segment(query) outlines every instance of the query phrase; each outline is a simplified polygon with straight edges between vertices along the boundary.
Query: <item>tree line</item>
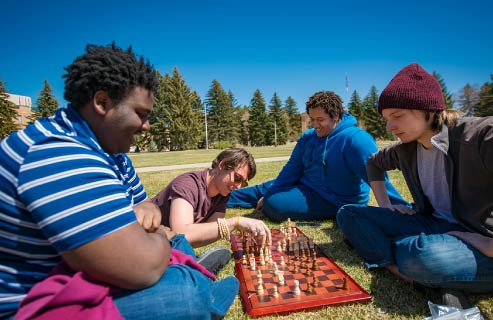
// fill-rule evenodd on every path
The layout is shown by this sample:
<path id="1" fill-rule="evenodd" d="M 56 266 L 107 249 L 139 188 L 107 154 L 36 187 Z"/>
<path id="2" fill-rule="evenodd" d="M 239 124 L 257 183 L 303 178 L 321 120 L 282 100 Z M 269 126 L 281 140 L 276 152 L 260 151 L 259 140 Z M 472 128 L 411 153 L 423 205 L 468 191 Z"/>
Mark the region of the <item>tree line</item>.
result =
<path id="1" fill-rule="evenodd" d="M 296 141 L 301 133 L 301 115 L 297 107 L 297 102 L 289 95 L 284 102 L 275 92 L 267 104 L 260 89 L 255 90 L 248 106 L 239 106 L 232 91 L 226 91 L 218 80 L 214 79 L 203 101 L 195 90 L 189 87 L 176 66 L 169 75 L 157 72 L 159 85 L 154 102 L 154 112 L 149 116 L 150 130 L 136 139 L 136 150 L 148 151 L 185 150 L 201 148 L 213 148 L 222 149 L 234 145 L 253 146 L 282 145 L 290 141 Z M 446 106 L 451 109 L 455 106 L 467 116 L 484 116 L 493 115 L 493 75 L 480 87 L 468 83 L 460 90 L 456 100 L 448 90 L 442 77 L 434 71 L 433 76 L 437 79 L 441 86 Z M 394 139 L 393 135 L 385 130 L 385 122 L 378 112 L 378 102 L 379 92 L 373 85 L 363 100 L 355 89 L 347 105 L 348 112 L 356 117 L 359 125 L 377 139 Z M 18 130 L 16 122 L 17 114 L 15 105 L 7 99 L 7 92 L 4 82 L 0 80 L 0 138 L 4 138 L 13 131 Z M 60 106 L 52 91 L 50 84 L 45 80 L 29 122 L 33 122 L 38 118 L 52 115 Z"/>

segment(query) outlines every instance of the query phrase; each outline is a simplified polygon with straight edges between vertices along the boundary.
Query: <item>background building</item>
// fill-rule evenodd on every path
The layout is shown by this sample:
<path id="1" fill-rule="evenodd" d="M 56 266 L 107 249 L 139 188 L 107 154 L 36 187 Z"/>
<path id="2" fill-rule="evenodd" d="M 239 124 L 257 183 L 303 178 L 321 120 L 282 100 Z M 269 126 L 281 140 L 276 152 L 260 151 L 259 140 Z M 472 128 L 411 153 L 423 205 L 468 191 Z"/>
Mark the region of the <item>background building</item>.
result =
<path id="1" fill-rule="evenodd" d="M 30 121 L 30 118 L 32 114 L 31 105 L 31 98 L 27 96 L 16 95 L 12 94 L 7 94 L 7 100 L 12 102 L 16 105 L 17 111 L 17 122 L 20 130 L 26 127 Z"/>

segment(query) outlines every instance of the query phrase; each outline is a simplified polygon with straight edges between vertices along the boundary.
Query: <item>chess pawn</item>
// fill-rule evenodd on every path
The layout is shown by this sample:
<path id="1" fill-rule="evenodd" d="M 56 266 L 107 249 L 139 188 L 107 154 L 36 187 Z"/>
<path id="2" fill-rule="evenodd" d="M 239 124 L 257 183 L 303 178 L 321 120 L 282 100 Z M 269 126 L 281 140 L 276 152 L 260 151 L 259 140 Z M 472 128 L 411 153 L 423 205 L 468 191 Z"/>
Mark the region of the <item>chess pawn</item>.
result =
<path id="1" fill-rule="evenodd" d="M 264 295 L 264 289 L 262 284 L 258 284 L 257 289 L 257 294 L 260 295 Z"/>
<path id="2" fill-rule="evenodd" d="M 275 262 L 273 262 L 274 272 L 276 274 L 278 270 L 277 263 Z"/>
<path id="3" fill-rule="evenodd" d="M 299 285 L 299 281 L 298 280 L 294 280 L 294 286 L 295 284 L 294 290 L 294 294 L 298 296 L 299 294 L 300 296 L 301 292 Z"/>
<path id="4" fill-rule="evenodd" d="M 246 259 L 246 255 L 243 255 L 242 261 L 242 265 L 246 265 L 247 263 Z"/>
<path id="5" fill-rule="evenodd" d="M 313 259 L 313 260 L 311 269 L 317 271 L 315 270 L 319 270 L 319 268 L 316 258 Z"/>
<path id="6" fill-rule="evenodd" d="M 250 269 L 251 271 L 255 271 L 256 269 L 255 259 L 254 257 L 250 257 L 249 261 L 250 263 Z"/>
<path id="7" fill-rule="evenodd" d="M 287 245 L 286 239 L 283 239 L 282 246 L 282 251 L 286 251 L 287 247 L 286 245 Z"/>
<path id="8" fill-rule="evenodd" d="M 278 281 L 280 286 L 284 286 L 285 282 L 284 277 L 284 271 L 278 270 L 277 275 L 278 277 Z"/>
<path id="9" fill-rule="evenodd" d="M 280 265 L 284 266 L 285 265 L 284 256 L 281 256 L 281 260 Z"/>
<path id="10" fill-rule="evenodd" d="M 261 250 L 260 255 L 260 265 L 263 265 L 261 266 L 265 265 L 265 260 L 264 255 Z"/>
<path id="11" fill-rule="evenodd" d="M 280 252 L 282 252 L 282 245 L 280 241 L 278 241 L 277 251 Z"/>
<path id="12" fill-rule="evenodd" d="M 273 297 L 278 298 L 279 296 L 277 285 L 274 285 L 273 290 Z"/>
<path id="13" fill-rule="evenodd" d="M 258 284 L 262 284 L 263 282 L 261 270 L 258 270 L 257 278 L 257 282 Z"/>

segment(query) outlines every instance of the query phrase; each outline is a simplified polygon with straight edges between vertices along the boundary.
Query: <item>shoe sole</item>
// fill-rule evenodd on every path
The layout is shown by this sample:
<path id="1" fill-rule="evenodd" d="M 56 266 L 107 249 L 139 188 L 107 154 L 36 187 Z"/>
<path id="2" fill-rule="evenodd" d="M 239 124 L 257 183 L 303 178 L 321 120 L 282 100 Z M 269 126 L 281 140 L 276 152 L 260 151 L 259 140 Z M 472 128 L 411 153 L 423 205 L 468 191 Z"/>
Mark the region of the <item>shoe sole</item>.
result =
<path id="1" fill-rule="evenodd" d="M 228 263 L 231 258 L 231 253 L 229 249 L 225 247 L 215 247 L 207 250 L 197 258 L 197 262 L 203 266 L 209 271 L 217 275 L 218 272 Z"/>

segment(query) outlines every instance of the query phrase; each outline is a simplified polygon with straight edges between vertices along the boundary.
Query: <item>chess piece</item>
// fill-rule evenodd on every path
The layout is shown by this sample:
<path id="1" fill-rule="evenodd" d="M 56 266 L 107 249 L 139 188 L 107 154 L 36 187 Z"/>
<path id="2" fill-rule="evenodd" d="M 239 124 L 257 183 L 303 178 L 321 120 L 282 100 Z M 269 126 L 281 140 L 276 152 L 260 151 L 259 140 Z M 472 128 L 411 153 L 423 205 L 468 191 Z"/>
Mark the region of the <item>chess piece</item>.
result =
<path id="1" fill-rule="evenodd" d="M 319 286 L 319 282 L 317 278 L 317 277 L 314 276 L 313 279 L 312 283 L 313 287 L 317 287 Z"/>
<path id="2" fill-rule="evenodd" d="M 281 260 L 280 265 L 284 266 L 285 265 L 284 256 L 281 256 Z"/>
<path id="3" fill-rule="evenodd" d="M 261 250 L 260 255 L 260 265 L 263 265 L 261 266 L 265 265 L 265 260 L 263 252 Z"/>
<path id="4" fill-rule="evenodd" d="M 256 289 L 258 295 L 264 295 L 264 289 L 262 284 L 258 284 L 257 289 L 257 291 Z"/>
<path id="5" fill-rule="evenodd" d="M 284 286 L 285 282 L 284 277 L 284 271 L 278 270 L 277 274 L 278 278 L 278 282 L 280 286 Z"/>
<path id="6" fill-rule="evenodd" d="M 273 290 L 273 297 L 275 297 L 275 298 L 279 297 L 278 289 L 276 285 L 274 285 Z"/>
<path id="7" fill-rule="evenodd" d="M 261 270 L 258 270 L 257 279 L 257 284 L 262 284 L 263 282 Z"/>
<path id="8" fill-rule="evenodd" d="M 295 284 L 294 290 L 294 294 L 298 296 L 299 294 L 300 296 L 301 292 L 299 285 L 299 281 L 298 280 L 294 280 L 294 286 Z"/>
<path id="9" fill-rule="evenodd" d="M 255 259 L 254 257 L 250 257 L 249 261 L 250 263 L 250 269 L 251 271 L 255 271 L 256 270 L 256 266 Z"/>
<path id="10" fill-rule="evenodd" d="M 319 268 L 316 258 L 313 258 L 313 260 L 312 264 L 311 269 L 315 271 L 318 270 L 319 270 Z"/>
<path id="11" fill-rule="evenodd" d="M 278 252 L 282 252 L 282 245 L 280 241 L 278 241 L 277 250 Z"/>
<path id="12" fill-rule="evenodd" d="M 348 288 L 348 284 L 347 277 L 343 277 L 343 283 L 342 288 L 345 290 L 349 289 Z"/>

